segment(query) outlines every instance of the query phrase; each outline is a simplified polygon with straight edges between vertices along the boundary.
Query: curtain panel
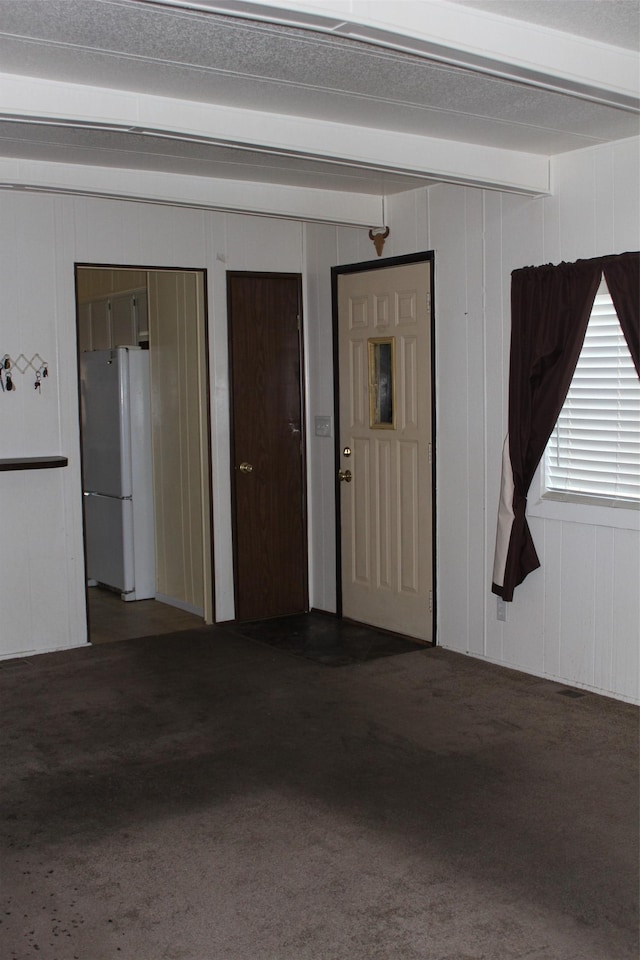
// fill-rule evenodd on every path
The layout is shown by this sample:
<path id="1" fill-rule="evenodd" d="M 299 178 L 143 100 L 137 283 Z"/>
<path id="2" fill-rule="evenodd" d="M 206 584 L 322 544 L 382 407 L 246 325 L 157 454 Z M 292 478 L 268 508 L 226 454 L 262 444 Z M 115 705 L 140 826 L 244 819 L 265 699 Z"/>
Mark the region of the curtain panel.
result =
<path id="1" fill-rule="evenodd" d="M 508 431 L 503 450 L 502 473 L 492 591 L 506 601 L 512 601 L 515 587 L 540 565 L 525 515 L 528 491 L 568 392 L 582 347 L 594 300 L 603 272 L 636 368 L 640 373 L 640 252 L 554 265 L 521 268 L 512 272 L 511 295 L 511 332 Z"/>

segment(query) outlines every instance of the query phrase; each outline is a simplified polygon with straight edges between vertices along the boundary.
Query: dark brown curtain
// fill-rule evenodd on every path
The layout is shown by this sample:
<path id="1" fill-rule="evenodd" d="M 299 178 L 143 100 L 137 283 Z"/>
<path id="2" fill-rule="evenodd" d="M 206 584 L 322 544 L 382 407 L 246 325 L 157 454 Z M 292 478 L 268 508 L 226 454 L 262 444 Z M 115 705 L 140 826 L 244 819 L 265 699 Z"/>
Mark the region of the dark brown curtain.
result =
<path id="1" fill-rule="evenodd" d="M 640 291 L 640 253 L 628 253 L 604 259 L 603 272 L 624 334 L 637 371 L 640 377 L 640 313 L 639 309 Z"/>
<path id="2" fill-rule="evenodd" d="M 503 468 L 503 494 L 507 490 L 506 516 L 500 519 L 496 552 L 498 559 L 498 542 L 502 539 L 507 558 L 495 565 L 503 571 L 502 582 L 493 582 L 492 591 L 508 601 L 512 600 L 514 588 L 540 565 L 525 516 L 527 493 L 567 394 L 582 346 L 595 295 L 604 271 L 619 316 L 635 362 L 638 367 L 639 253 L 569 263 L 523 268 L 512 273 L 508 456 L 506 461 L 513 475 L 505 480 Z M 510 523 L 510 531 L 500 531 L 500 523 Z"/>

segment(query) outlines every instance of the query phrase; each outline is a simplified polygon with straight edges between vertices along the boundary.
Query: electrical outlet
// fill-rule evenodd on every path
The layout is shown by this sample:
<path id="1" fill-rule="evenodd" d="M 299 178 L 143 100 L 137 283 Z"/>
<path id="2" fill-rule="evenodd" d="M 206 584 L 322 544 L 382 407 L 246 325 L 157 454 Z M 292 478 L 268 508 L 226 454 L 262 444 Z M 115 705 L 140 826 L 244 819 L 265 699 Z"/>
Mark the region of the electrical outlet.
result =
<path id="1" fill-rule="evenodd" d="M 497 621 L 507 621 L 507 611 L 506 602 L 501 598 L 497 596 Z"/>

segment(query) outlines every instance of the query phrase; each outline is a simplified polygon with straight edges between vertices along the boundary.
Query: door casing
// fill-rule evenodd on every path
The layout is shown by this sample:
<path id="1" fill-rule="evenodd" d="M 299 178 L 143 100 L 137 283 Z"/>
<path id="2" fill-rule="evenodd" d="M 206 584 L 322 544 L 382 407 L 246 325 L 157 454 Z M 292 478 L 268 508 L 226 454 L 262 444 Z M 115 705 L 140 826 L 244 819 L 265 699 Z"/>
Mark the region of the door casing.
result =
<path id="1" fill-rule="evenodd" d="M 432 564 L 433 574 L 432 597 L 432 645 L 437 644 L 437 533 L 436 485 L 436 364 L 435 307 L 435 256 L 432 250 L 381 260 L 373 260 L 337 266 L 331 268 L 333 332 L 334 386 L 335 458 L 335 477 L 334 481 L 336 529 L 336 613 L 338 617 L 343 617 L 342 562 L 341 537 L 342 533 L 341 490 L 337 475 L 342 453 L 342 445 L 340 433 L 339 341 L 338 279 L 341 275 L 374 271 L 405 265 L 423 263 L 430 272 L 431 308 L 430 314 L 431 334 L 431 365 L 430 374 L 431 396 L 431 435 L 432 439 L 431 466 L 432 504 Z"/>

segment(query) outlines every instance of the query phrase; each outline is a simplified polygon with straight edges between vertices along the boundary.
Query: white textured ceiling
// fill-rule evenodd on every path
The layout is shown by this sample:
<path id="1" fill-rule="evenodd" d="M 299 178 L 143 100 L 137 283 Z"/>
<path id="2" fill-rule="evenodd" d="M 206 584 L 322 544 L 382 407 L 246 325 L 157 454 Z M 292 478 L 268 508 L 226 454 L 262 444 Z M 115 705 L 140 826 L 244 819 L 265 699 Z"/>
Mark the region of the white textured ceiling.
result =
<path id="1" fill-rule="evenodd" d="M 43 95 L 40 106 L 31 86 L 21 107 L 19 90 L 0 123 L 0 157 L 185 174 L 200 177 L 259 181 L 383 196 L 433 181 L 428 164 L 429 145 L 438 142 L 489 148 L 544 157 L 638 134 L 638 116 L 630 97 L 587 95 L 560 82 L 539 82 L 532 66 L 520 77 L 495 69 L 475 69 L 452 58 L 421 56 L 377 43 L 374 30 L 366 43 L 327 29 L 309 30 L 259 19 L 261 3 L 231 2 L 238 17 L 212 12 L 210 2 L 195 4 L 146 0 L 0 0 L 0 66 L 6 82 L 13 76 L 168 98 L 163 123 L 143 133 L 120 116 L 99 117 L 94 129 L 71 118 L 75 87 L 65 86 L 56 110 Z M 565 31 L 537 36 L 537 42 L 573 34 L 614 42 L 623 50 L 636 49 L 638 3 L 625 0 L 461 0 L 441 5 L 460 15 L 488 14 L 493 29 L 504 17 Z M 343 125 L 345 130 L 379 130 L 397 143 L 398 162 L 356 161 L 322 145 L 322 124 Z M 247 111 L 247 136 L 221 137 L 214 127 L 199 139 L 182 136 L 175 118 L 180 112 L 178 101 Z M 269 134 L 253 132 L 252 115 L 299 118 L 300 149 L 276 149 L 278 118 Z M 411 138 L 412 149 L 424 137 L 424 164 L 401 162 L 403 138 Z M 437 178 L 446 178 L 440 162 Z"/>
<path id="2" fill-rule="evenodd" d="M 476 0 L 450 0 L 456 3 L 506 17 L 525 21 L 627 49 L 637 51 L 640 43 L 640 2 L 635 0 L 541 0 Z"/>

